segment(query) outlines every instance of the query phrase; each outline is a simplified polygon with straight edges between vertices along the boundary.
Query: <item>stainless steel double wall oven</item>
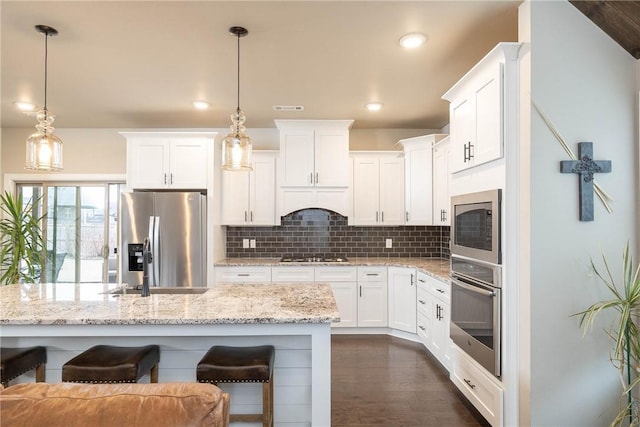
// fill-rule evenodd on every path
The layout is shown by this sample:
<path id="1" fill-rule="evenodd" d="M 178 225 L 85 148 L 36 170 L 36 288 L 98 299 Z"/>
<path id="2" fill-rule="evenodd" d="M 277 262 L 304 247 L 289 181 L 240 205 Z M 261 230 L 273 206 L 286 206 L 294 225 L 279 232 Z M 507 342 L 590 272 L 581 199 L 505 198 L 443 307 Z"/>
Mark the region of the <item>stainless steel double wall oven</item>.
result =
<path id="1" fill-rule="evenodd" d="M 454 343 L 497 377 L 501 377 L 501 292 L 502 284 L 500 218 L 502 193 L 500 189 L 485 191 L 451 197 L 453 215 L 451 229 L 451 324 L 450 335 Z"/>

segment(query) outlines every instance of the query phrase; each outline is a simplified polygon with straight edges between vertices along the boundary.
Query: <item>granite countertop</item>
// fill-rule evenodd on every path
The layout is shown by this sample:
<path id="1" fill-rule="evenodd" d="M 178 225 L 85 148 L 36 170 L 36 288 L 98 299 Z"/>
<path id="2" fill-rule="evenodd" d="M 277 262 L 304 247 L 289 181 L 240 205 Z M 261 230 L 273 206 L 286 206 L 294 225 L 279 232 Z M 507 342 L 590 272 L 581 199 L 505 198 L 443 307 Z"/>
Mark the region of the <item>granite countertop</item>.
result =
<path id="1" fill-rule="evenodd" d="M 348 262 L 341 263 L 331 262 L 326 263 L 320 262 L 299 262 L 301 263 L 290 262 L 282 263 L 279 258 L 229 258 L 216 262 L 214 266 L 234 266 L 238 267 L 247 266 L 307 266 L 311 267 L 316 266 L 393 266 L 400 267 L 415 268 L 433 277 L 448 283 L 450 282 L 450 263 L 449 259 L 438 258 L 392 257 L 350 257 Z"/>
<path id="2" fill-rule="evenodd" d="M 247 284 L 218 284 L 202 294 L 185 294 L 175 295 L 159 294 L 144 298 L 137 295 L 115 295 L 104 293 L 123 286 L 114 284 L 20 284 L 0 286 L 0 325 L 121 325 L 238 324 L 330 323 L 339 321 L 339 312 L 330 286 L 325 284 Z"/>

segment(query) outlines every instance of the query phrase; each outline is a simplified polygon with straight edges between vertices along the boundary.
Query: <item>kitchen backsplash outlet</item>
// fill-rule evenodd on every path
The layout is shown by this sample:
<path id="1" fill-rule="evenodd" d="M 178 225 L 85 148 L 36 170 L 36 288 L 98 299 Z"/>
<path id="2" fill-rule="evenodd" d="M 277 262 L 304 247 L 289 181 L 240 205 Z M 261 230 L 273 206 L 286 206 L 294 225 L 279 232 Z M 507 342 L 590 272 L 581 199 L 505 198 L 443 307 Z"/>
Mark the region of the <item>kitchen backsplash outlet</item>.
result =
<path id="1" fill-rule="evenodd" d="M 281 226 L 265 227 L 226 227 L 226 249 L 228 258 L 247 257 L 278 257 L 286 255 L 338 255 L 350 257 L 449 257 L 449 226 L 408 226 L 378 227 L 348 226 L 346 217 L 331 211 L 319 209 L 305 209 L 282 217 Z M 256 239 L 256 249 L 243 249 L 243 239 Z M 391 239 L 393 243 L 391 248 L 386 248 L 386 239 Z"/>

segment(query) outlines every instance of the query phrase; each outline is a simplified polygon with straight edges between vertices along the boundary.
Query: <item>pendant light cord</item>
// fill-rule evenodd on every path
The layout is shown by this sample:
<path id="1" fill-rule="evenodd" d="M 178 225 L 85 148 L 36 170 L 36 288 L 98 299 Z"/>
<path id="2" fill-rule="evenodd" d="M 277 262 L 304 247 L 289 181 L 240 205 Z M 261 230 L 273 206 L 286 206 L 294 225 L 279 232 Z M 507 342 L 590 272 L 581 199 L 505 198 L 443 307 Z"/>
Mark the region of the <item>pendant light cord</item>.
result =
<path id="1" fill-rule="evenodd" d="M 237 37 L 237 111 L 240 111 L 239 101 L 240 97 L 240 35 L 238 32 Z"/>
<path id="2" fill-rule="evenodd" d="M 44 89 L 44 109 L 46 112 L 47 108 L 47 81 L 48 59 L 48 39 L 49 35 L 48 32 L 45 32 L 45 58 Z"/>

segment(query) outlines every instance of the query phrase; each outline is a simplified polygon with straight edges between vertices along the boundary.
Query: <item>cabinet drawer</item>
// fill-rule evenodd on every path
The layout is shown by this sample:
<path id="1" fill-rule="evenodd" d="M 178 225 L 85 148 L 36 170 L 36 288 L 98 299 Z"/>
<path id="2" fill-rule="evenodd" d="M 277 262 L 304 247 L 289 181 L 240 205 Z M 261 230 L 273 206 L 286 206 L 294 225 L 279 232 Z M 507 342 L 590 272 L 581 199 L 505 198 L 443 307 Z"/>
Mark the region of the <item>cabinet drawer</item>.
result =
<path id="1" fill-rule="evenodd" d="M 387 267 L 368 267 L 357 267 L 358 282 L 387 282 Z"/>
<path id="2" fill-rule="evenodd" d="M 272 267 L 272 282 L 295 282 L 314 283 L 314 267 L 295 267 Z"/>
<path id="3" fill-rule="evenodd" d="M 487 420 L 493 426 L 497 426 L 501 425 L 501 418 L 503 402 L 503 389 L 492 376 L 480 367 L 465 353 L 454 345 L 453 350 L 455 354 L 455 360 L 451 376 L 452 381 L 469 400 L 474 406 Z"/>
<path id="4" fill-rule="evenodd" d="M 419 315 L 422 311 L 425 315 L 428 315 L 429 300 L 431 297 L 424 286 L 422 286 L 419 284 L 417 288 L 417 298 L 416 305 Z"/>
<path id="5" fill-rule="evenodd" d="M 315 282 L 354 282 L 357 280 L 357 276 L 356 267 L 342 266 L 331 266 L 327 267 L 315 267 Z"/>
<path id="6" fill-rule="evenodd" d="M 271 282 L 271 267 L 215 267 L 215 283 L 267 283 Z"/>
<path id="7" fill-rule="evenodd" d="M 417 334 L 425 345 L 429 345 L 428 344 L 430 337 L 429 335 L 431 326 L 431 319 L 427 318 L 425 314 L 418 312 L 417 317 Z"/>
<path id="8" fill-rule="evenodd" d="M 450 301 L 450 284 L 444 282 L 436 279 L 432 277 L 425 275 L 427 283 L 426 289 L 429 293 L 447 303 Z"/>

